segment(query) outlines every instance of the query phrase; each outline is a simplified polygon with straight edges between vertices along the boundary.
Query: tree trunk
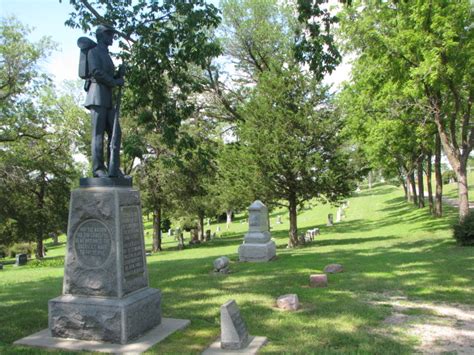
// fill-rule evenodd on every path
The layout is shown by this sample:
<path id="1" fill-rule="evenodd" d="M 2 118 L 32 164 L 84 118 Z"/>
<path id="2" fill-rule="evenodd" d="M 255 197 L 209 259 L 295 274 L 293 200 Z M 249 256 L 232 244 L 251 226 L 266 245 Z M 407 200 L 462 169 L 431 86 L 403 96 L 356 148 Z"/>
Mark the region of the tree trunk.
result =
<path id="1" fill-rule="evenodd" d="M 407 173 L 405 187 L 406 187 L 407 199 L 408 202 L 413 202 L 413 200 L 411 192 L 411 186 L 409 173 L 408 175 Z"/>
<path id="2" fill-rule="evenodd" d="M 205 239 L 204 228 L 204 215 L 200 214 L 198 216 L 198 238 L 202 243 Z"/>
<path id="3" fill-rule="evenodd" d="M 44 230 L 43 213 L 45 201 L 46 185 L 46 174 L 43 172 L 41 172 L 41 182 L 40 189 L 37 195 L 38 200 L 37 211 L 40 214 L 39 223 L 36 230 L 36 242 L 37 244 L 36 248 L 35 255 L 37 259 L 42 259 L 44 256 L 44 247 L 43 240 Z"/>
<path id="4" fill-rule="evenodd" d="M 431 152 L 427 154 L 426 173 L 426 179 L 428 194 L 428 200 L 430 212 L 433 214 L 434 212 L 433 189 L 432 191 L 432 154 Z"/>
<path id="5" fill-rule="evenodd" d="M 162 247 L 161 245 L 162 241 L 161 226 L 161 207 L 158 207 L 154 209 L 153 214 L 153 244 L 152 251 L 155 252 L 162 251 Z"/>
<path id="6" fill-rule="evenodd" d="M 289 217 L 290 221 L 289 242 L 289 246 L 292 247 L 298 245 L 297 226 L 297 207 L 296 198 L 293 194 L 289 199 Z"/>
<path id="7" fill-rule="evenodd" d="M 228 231 L 230 226 L 230 225 L 232 222 L 232 210 L 226 210 L 226 227 Z"/>
<path id="8" fill-rule="evenodd" d="M 405 199 L 408 203 L 409 197 L 408 191 L 407 189 L 407 185 L 405 181 L 403 181 L 401 182 L 404 190 Z"/>
<path id="9" fill-rule="evenodd" d="M 441 162 L 441 143 L 439 135 L 437 133 L 436 137 L 435 150 L 435 162 L 434 166 L 435 170 L 435 178 L 436 184 L 435 199 L 434 214 L 437 218 L 442 216 L 442 191 L 443 185 L 442 185 Z"/>
<path id="10" fill-rule="evenodd" d="M 469 212 L 468 186 L 467 175 L 467 171 L 466 164 L 463 159 L 461 161 L 460 168 L 457 172 L 458 184 L 458 188 L 459 210 L 459 220 L 462 221 L 466 218 Z"/>
<path id="11" fill-rule="evenodd" d="M 412 202 L 416 205 L 418 205 L 417 190 L 416 192 L 415 175 L 413 169 L 408 175 L 409 177 L 409 181 L 411 188 L 412 198 Z"/>
<path id="12" fill-rule="evenodd" d="M 423 170 L 423 160 L 421 157 L 417 162 L 417 168 L 418 188 L 418 207 L 420 208 L 424 208 L 425 206 L 424 193 Z"/>

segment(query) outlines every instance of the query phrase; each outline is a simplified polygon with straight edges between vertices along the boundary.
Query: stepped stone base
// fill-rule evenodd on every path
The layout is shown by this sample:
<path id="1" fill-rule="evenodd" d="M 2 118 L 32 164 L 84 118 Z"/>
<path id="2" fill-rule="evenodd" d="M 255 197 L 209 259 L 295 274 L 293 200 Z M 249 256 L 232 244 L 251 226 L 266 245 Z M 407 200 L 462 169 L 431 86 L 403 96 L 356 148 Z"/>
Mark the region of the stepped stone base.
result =
<path id="1" fill-rule="evenodd" d="M 87 340 L 92 340 L 124 344 L 142 335 L 149 330 L 161 323 L 161 293 L 158 289 L 145 288 L 119 299 L 113 298 L 89 297 L 65 295 L 49 300 L 49 328 L 53 337 L 68 338 Z"/>
<path id="2" fill-rule="evenodd" d="M 258 244 L 254 243 L 250 243 L 244 242 L 239 248 L 239 261 L 256 262 L 266 262 L 272 260 L 276 255 L 276 246 L 275 241 L 271 240 L 266 243 L 260 243 Z"/>

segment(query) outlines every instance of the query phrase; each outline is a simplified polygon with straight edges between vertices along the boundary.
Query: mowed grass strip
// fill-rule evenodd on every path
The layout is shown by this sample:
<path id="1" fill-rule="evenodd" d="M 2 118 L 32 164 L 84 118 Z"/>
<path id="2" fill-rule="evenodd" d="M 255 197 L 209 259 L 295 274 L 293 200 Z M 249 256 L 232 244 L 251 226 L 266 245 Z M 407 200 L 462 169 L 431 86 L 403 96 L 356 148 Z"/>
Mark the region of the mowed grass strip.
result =
<path id="1" fill-rule="evenodd" d="M 148 353 L 200 353 L 220 334 L 219 306 L 230 299 L 236 299 L 251 335 L 268 336 L 270 343 L 262 349 L 262 353 L 412 353 L 417 339 L 401 336 L 393 337 L 377 330 L 384 327 L 383 320 L 392 312 L 390 307 L 375 305 L 368 300 L 389 295 L 403 295 L 413 300 L 454 303 L 474 304 L 474 248 L 457 247 L 451 235 L 450 225 L 457 219 L 456 209 L 445 206 L 445 217 L 433 220 L 426 208 L 420 210 L 405 202 L 400 189 L 385 184 L 350 197 L 345 219 L 333 227 L 326 227 L 327 213 L 336 214 L 336 209 L 326 204 L 302 211 L 298 217 L 300 231 L 316 227 L 321 228 L 321 235 L 310 245 L 294 249 L 286 249 L 288 222 L 286 211 L 278 210 L 271 213 L 272 235 L 277 243 L 277 260 L 267 263 L 238 263 L 237 251 L 248 224 L 239 222 L 246 217 L 240 215 L 228 230 L 221 224 L 221 237 L 199 246 L 178 251 L 173 238 L 164 237 L 164 252 L 148 257 L 150 285 L 163 291 L 163 313 L 165 317 L 191 319 L 191 325 L 186 330 L 178 332 L 151 349 Z M 38 349 L 14 347 L 10 344 L 15 340 L 47 327 L 47 301 L 61 293 L 63 268 L 59 266 L 13 267 L 8 264 L 0 274 L 0 353 L 39 353 Z M 309 274 L 320 273 L 328 263 L 342 263 L 345 270 L 342 274 L 329 275 L 329 288 L 315 289 L 309 287 Z M 276 297 L 289 293 L 298 293 L 302 308 L 294 313 L 282 312 L 275 307 Z M 230 256 L 232 273 L 228 275 L 213 275 L 211 262 L 220 255 Z M 277 214 L 282 216 L 283 224 L 276 225 Z M 61 257 L 60 249 L 54 249 L 54 257 Z M 217 224 L 209 227 L 214 232 Z M 147 238 L 147 249 L 152 241 Z"/>

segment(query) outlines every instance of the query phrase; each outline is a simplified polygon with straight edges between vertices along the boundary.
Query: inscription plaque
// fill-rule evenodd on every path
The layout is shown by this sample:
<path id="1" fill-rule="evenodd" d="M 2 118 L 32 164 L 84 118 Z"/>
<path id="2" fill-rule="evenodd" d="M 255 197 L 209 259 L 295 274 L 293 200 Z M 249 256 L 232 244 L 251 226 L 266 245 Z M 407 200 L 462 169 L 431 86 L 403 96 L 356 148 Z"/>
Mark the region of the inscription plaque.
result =
<path id="1" fill-rule="evenodd" d="M 255 214 L 250 214 L 249 219 L 249 226 L 256 227 L 258 227 L 260 224 L 260 214 L 258 213 L 253 213 Z"/>
<path id="2" fill-rule="evenodd" d="M 138 274 L 144 273 L 144 252 L 142 242 L 142 238 L 140 226 L 140 215 L 138 206 L 124 206 L 120 208 L 121 213 L 121 217 L 120 221 L 121 225 L 121 230 L 123 241 L 123 268 L 125 278 Z"/>
<path id="3" fill-rule="evenodd" d="M 98 220 L 92 219 L 84 221 L 78 228 L 74 236 L 74 250 L 79 262 L 85 267 L 92 268 L 99 267 L 105 263 L 111 251 L 111 235 L 106 225 Z"/>

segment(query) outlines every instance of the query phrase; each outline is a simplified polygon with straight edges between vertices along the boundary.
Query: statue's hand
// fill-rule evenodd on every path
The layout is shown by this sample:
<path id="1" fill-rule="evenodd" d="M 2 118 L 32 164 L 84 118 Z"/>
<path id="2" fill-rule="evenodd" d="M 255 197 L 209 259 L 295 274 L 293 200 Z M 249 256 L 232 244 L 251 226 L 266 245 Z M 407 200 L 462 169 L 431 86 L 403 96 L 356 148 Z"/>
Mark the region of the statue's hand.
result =
<path id="1" fill-rule="evenodd" d="M 123 86 L 124 84 L 124 79 L 122 78 L 119 78 L 115 79 L 115 82 L 116 86 Z"/>

